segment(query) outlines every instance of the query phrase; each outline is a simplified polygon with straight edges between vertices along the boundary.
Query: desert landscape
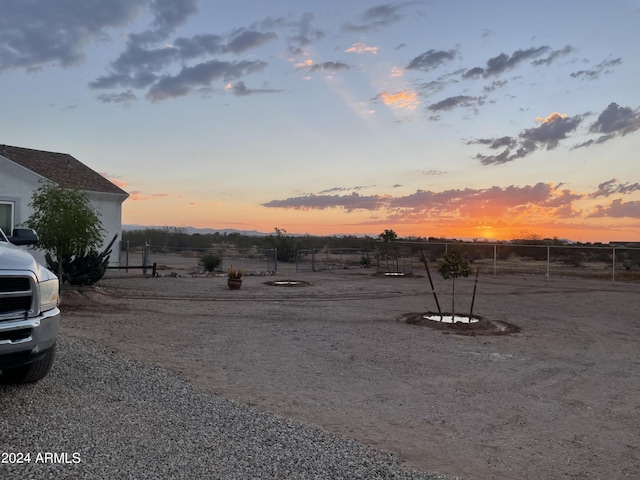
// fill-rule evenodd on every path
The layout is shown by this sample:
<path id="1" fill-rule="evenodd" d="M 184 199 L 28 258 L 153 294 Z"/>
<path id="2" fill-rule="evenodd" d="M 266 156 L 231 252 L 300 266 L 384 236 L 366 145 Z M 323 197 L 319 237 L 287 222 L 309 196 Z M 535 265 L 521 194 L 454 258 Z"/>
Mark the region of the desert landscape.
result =
<path id="1" fill-rule="evenodd" d="M 412 467 L 468 479 L 619 479 L 640 477 L 640 435 L 636 426 L 640 411 L 640 322 L 640 284 L 571 277 L 517 274 L 479 276 L 474 312 L 486 319 L 517 326 L 517 331 L 468 335 L 406 323 L 407 316 L 436 309 L 425 271 L 409 276 L 380 276 L 371 268 L 356 267 L 301 273 L 283 263 L 276 275 L 266 275 L 261 265 L 246 264 L 242 289 L 230 291 L 224 275 L 199 274 L 193 259 L 174 255 L 156 255 L 159 277 L 144 276 L 140 271 L 111 271 L 94 287 L 65 290 L 62 297 L 63 335 L 92 340 L 132 358 L 163 368 L 200 388 L 391 452 Z M 457 280 L 455 304 L 462 311 L 469 310 L 474 278 Z M 434 274 L 435 287 L 443 309 L 451 309 L 451 283 Z M 278 280 L 300 282 L 292 286 Z"/>

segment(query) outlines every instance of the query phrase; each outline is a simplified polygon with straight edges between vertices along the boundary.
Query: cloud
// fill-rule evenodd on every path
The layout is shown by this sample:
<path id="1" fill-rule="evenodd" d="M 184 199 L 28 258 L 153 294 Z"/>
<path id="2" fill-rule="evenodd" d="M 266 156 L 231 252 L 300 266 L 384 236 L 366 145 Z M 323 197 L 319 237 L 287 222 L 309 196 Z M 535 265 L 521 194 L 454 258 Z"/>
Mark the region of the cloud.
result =
<path id="1" fill-rule="evenodd" d="M 615 199 L 610 202 L 610 204 L 605 206 L 600 205 L 596 206 L 593 212 L 586 217 L 589 218 L 599 218 L 603 217 L 622 218 L 631 218 L 640 219 L 640 201 L 635 201 L 625 202 L 621 199 Z"/>
<path id="2" fill-rule="evenodd" d="M 534 185 L 501 187 L 496 186 L 485 189 L 451 189 L 442 191 L 418 190 L 412 194 L 400 196 L 384 195 L 373 195 L 363 196 L 354 192 L 347 195 L 322 195 L 311 194 L 280 200 L 273 200 L 262 204 L 268 208 L 280 208 L 301 210 L 341 208 L 349 212 L 356 210 L 377 211 L 382 210 L 391 215 L 420 218 L 450 216 L 469 218 L 494 218 L 525 216 L 531 209 L 547 217 L 561 217 L 576 216 L 578 212 L 573 209 L 574 202 L 585 196 L 566 189 L 562 190 L 552 184 L 540 183 Z"/>
<path id="3" fill-rule="evenodd" d="M 580 144 L 573 146 L 572 149 L 588 147 L 601 144 L 620 136 L 623 136 L 636 131 L 640 129 L 640 108 L 621 107 L 612 101 L 599 115 L 596 121 L 591 124 L 588 131 L 595 134 L 601 134 L 597 139 L 590 139 Z"/>
<path id="4" fill-rule="evenodd" d="M 384 91 L 375 97 L 378 98 L 386 105 L 392 108 L 397 108 L 414 109 L 420 103 L 416 92 L 412 92 L 407 90 L 401 90 L 403 91 L 393 93 Z"/>
<path id="5" fill-rule="evenodd" d="M 128 91 L 116 94 L 102 94 L 98 96 L 98 99 L 104 103 L 109 103 L 127 105 L 138 99 L 130 90 Z"/>
<path id="6" fill-rule="evenodd" d="M 554 112 L 550 114 L 550 115 L 543 119 L 542 117 L 536 117 L 536 122 L 539 123 L 551 123 L 557 120 L 567 118 L 567 114 L 561 114 L 558 112 Z"/>
<path id="7" fill-rule="evenodd" d="M 483 90 L 488 93 L 492 92 L 499 88 L 501 88 L 507 85 L 508 81 L 504 80 L 496 80 L 498 81 L 493 81 L 491 84 L 483 86 Z"/>
<path id="8" fill-rule="evenodd" d="M 439 51 L 432 49 L 418 56 L 411 60 L 405 68 L 408 70 L 417 70 L 428 71 L 436 68 L 446 62 L 453 60 L 456 55 L 456 50 L 442 51 L 444 50 Z"/>
<path id="9" fill-rule="evenodd" d="M 531 63 L 535 66 L 544 65 L 549 65 L 559 58 L 563 57 L 575 51 L 575 50 L 572 46 L 568 45 L 561 49 L 553 51 L 545 58 L 535 60 Z"/>
<path id="10" fill-rule="evenodd" d="M 392 78 L 396 78 L 401 77 L 404 75 L 404 71 L 402 68 L 395 66 L 391 69 L 390 75 Z"/>
<path id="11" fill-rule="evenodd" d="M 349 195 L 320 195 L 312 194 L 299 197 L 293 197 L 283 200 L 274 200 L 267 202 L 261 205 L 270 208 L 279 208 L 305 210 L 311 209 L 342 208 L 349 212 L 360 209 L 367 210 L 376 210 L 382 206 L 384 202 L 384 197 L 376 195 L 364 196 L 354 192 Z"/>
<path id="12" fill-rule="evenodd" d="M 345 50 L 345 53 L 353 53 L 362 54 L 366 53 L 377 54 L 378 48 L 379 47 L 375 47 L 367 46 L 365 43 L 360 42 L 352 44 L 352 46 Z"/>
<path id="13" fill-rule="evenodd" d="M 199 86 L 209 86 L 213 81 L 218 79 L 229 80 L 239 78 L 248 74 L 258 72 L 262 70 L 267 66 L 266 62 L 257 60 L 253 61 L 246 60 L 238 62 L 230 62 L 213 60 L 196 65 L 195 67 L 184 67 L 176 76 L 167 76 L 163 77 L 151 87 L 146 97 L 154 102 L 186 95 Z"/>
<path id="14" fill-rule="evenodd" d="M 462 77 L 465 79 L 481 77 L 484 73 L 485 69 L 481 67 L 475 67 L 470 69 L 463 73 Z"/>
<path id="15" fill-rule="evenodd" d="M 300 19 L 292 20 L 288 17 L 276 17 L 278 18 L 269 17 L 258 22 L 254 27 L 264 30 L 273 30 L 281 29 L 290 33 L 286 38 L 291 44 L 287 48 L 301 53 L 302 49 L 299 47 L 304 47 L 310 44 L 314 41 L 322 40 L 325 36 L 325 32 L 313 26 L 314 14 L 309 12 L 301 14 Z"/>
<path id="16" fill-rule="evenodd" d="M 620 58 L 610 60 L 606 60 L 597 65 L 593 69 L 576 71 L 571 73 L 570 76 L 573 78 L 577 78 L 583 80 L 593 80 L 598 79 L 601 74 L 607 74 L 612 72 L 611 67 L 619 65 L 622 63 L 622 59 Z"/>
<path id="17" fill-rule="evenodd" d="M 343 24 L 343 30 L 350 32 L 357 32 L 364 33 L 379 29 L 379 28 L 388 26 L 399 21 L 402 17 L 398 12 L 409 3 L 404 3 L 402 4 L 383 4 L 369 8 L 363 13 L 362 17 L 363 23 L 357 25 L 350 23 Z"/>
<path id="18" fill-rule="evenodd" d="M 488 60 L 485 67 L 475 67 L 463 72 L 462 77 L 466 79 L 481 77 L 479 76 L 488 77 L 498 75 L 515 67 L 519 64 L 525 61 L 539 56 L 550 50 L 550 46 L 543 46 L 539 47 L 534 47 L 524 50 L 518 49 L 510 55 L 503 53 Z"/>
<path id="19" fill-rule="evenodd" d="M 125 189 L 127 187 L 128 183 L 119 179 L 119 177 L 108 173 L 109 172 L 99 172 L 101 176 L 102 176 L 118 187 Z"/>
<path id="20" fill-rule="evenodd" d="M 417 85 L 417 89 L 422 96 L 429 97 L 434 95 L 444 90 L 451 83 L 446 80 L 442 78 L 438 78 L 438 79 L 425 82 Z"/>
<path id="21" fill-rule="evenodd" d="M 172 44 L 173 48 L 177 49 L 176 56 L 182 60 L 186 60 L 207 55 L 213 55 L 225 53 L 227 50 L 225 39 L 221 36 L 213 34 L 197 34 L 190 38 L 180 37 L 174 40 Z"/>
<path id="22" fill-rule="evenodd" d="M 535 48 L 533 47 L 526 50 L 517 50 L 510 56 L 503 53 L 488 60 L 484 75 L 486 77 L 500 74 L 513 68 L 520 63 L 529 59 L 534 58 L 548 51 L 551 47 L 545 46 Z"/>
<path id="23" fill-rule="evenodd" d="M 631 184 L 631 182 L 621 183 L 615 178 L 599 184 L 597 190 L 589 195 L 590 198 L 607 197 L 616 194 L 629 194 L 640 190 L 640 183 L 635 183 Z"/>
<path id="24" fill-rule="evenodd" d="M 356 191 L 375 187 L 375 185 L 368 185 L 370 186 L 366 186 L 344 187 L 333 187 L 319 192 L 320 195 L 337 192 L 351 191 Z"/>
<path id="25" fill-rule="evenodd" d="M 173 48 L 165 47 L 154 49 L 146 49 L 132 42 L 128 42 L 127 49 L 122 53 L 118 59 L 111 63 L 111 73 L 99 77 L 88 85 L 92 88 L 97 89 L 113 88 L 119 86 L 123 87 L 144 88 L 154 83 L 158 78 L 155 73 L 175 62 L 179 57 L 179 51 Z"/>
<path id="26" fill-rule="evenodd" d="M 170 197 L 170 195 L 166 193 L 163 193 L 146 195 L 139 191 L 130 191 L 129 194 L 128 200 L 133 201 L 145 201 L 152 200 L 157 198 L 161 198 Z"/>
<path id="27" fill-rule="evenodd" d="M 0 18 L 0 71 L 18 68 L 35 70 L 54 65 L 65 67 L 80 64 L 85 58 L 84 51 L 90 44 L 107 40 L 111 29 L 128 24 L 139 15 L 149 0 L 83 0 L 81 9 L 76 2 L 53 2 L 46 0 L 26 2 L 3 2 Z"/>
<path id="28" fill-rule="evenodd" d="M 303 61 L 298 63 L 295 65 L 297 68 L 301 68 L 310 67 L 314 64 L 313 60 L 309 59 L 307 59 Z"/>
<path id="29" fill-rule="evenodd" d="M 154 0 L 150 5 L 151 10 L 155 15 L 152 25 L 158 30 L 167 33 L 171 32 L 178 26 L 184 23 L 188 17 L 198 12 L 198 0 Z"/>
<path id="30" fill-rule="evenodd" d="M 163 45 L 158 48 L 149 48 L 146 41 L 140 41 L 140 36 L 131 36 L 123 53 L 114 61 L 110 65 L 110 73 L 99 77 L 89 84 L 91 88 L 98 89 L 113 88 L 119 86 L 127 88 L 145 88 L 156 83 L 161 78 L 157 73 L 178 62 L 183 62 L 199 57 L 230 53 L 239 54 L 262 45 L 277 38 L 277 34 L 270 32 L 263 33 L 250 30 L 241 30 L 230 37 L 228 41 L 217 35 L 196 35 L 191 38 L 182 37 L 175 40 L 172 45 Z"/>
<path id="31" fill-rule="evenodd" d="M 629 107 L 621 107 L 617 104 L 612 102 L 607 107 L 599 116 L 597 120 L 590 126 L 589 131 L 592 133 L 599 133 L 607 135 L 607 140 L 616 136 L 625 135 L 640 129 L 640 109 L 633 109 Z"/>
<path id="32" fill-rule="evenodd" d="M 242 53 L 248 50 L 259 47 L 269 42 L 278 38 L 277 34 L 270 32 L 265 33 L 254 31 L 242 31 L 228 42 L 226 49 L 229 52 L 236 54 Z"/>
<path id="33" fill-rule="evenodd" d="M 243 81 L 239 81 L 234 84 L 228 84 L 225 88 L 230 91 L 237 96 L 246 96 L 254 94 L 274 93 L 278 93 L 283 90 L 269 89 L 264 88 L 262 89 L 248 89 Z"/>
<path id="34" fill-rule="evenodd" d="M 477 105 L 481 105 L 484 103 L 485 97 L 462 96 L 458 96 L 450 97 L 434 104 L 427 106 L 428 110 L 435 111 L 440 111 L 444 110 L 448 111 L 457 108 L 462 107 L 473 108 Z"/>
<path id="35" fill-rule="evenodd" d="M 506 147 L 512 148 L 516 145 L 517 139 L 507 136 L 491 139 L 478 139 L 469 143 L 474 143 L 486 145 L 489 147 L 487 148 L 496 149 Z"/>
<path id="36" fill-rule="evenodd" d="M 545 148 L 549 150 L 556 148 L 561 140 L 568 138 L 567 135 L 575 130 L 582 121 L 582 116 L 569 117 L 565 115 L 555 117 L 550 120 L 548 116 L 539 127 L 524 130 L 520 135 L 521 139 L 530 140 L 536 142 L 538 148 Z"/>
<path id="37" fill-rule="evenodd" d="M 345 70 L 350 69 L 350 66 L 342 62 L 338 62 L 328 61 L 329 62 L 318 63 L 314 63 L 310 66 L 309 70 L 312 72 L 320 70 L 322 71 L 327 70 L 332 71 Z"/>
<path id="38" fill-rule="evenodd" d="M 494 150 L 504 148 L 499 154 L 493 155 L 477 154 L 474 158 L 480 160 L 483 165 L 502 164 L 527 156 L 542 148 L 549 150 L 556 148 L 561 140 L 567 139 L 570 133 L 574 132 L 583 120 L 583 115 L 578 115 L 571 117 L 555 112 L 544 119 L 537 117 L 537 121 L 542 122 L 540 126 L 524 130 L 516 137 L 504 137 L 474 140 L 468 143 L 482 144 Z"/>
<path id="39" fill-rule="evenodd" d="M 125 49 L 108 66 L 107 72 L 89 83 L 91 89 L 111 89 L 119 87 L 129 89 L 148 89 L 145 97 L 153 102 L 192 93 L 198 86 L 208 88 L 212 82 L 218 79 L 225 81 L 258 71 L 266 66 L 266 62 L 254 59 L 237 62 L 219 60 L 215 57 L 223 55 L 241 55 L 280 38 L 275 32 L 255 26 L 247 28 L 238 28 L 225 35 L 208 34 L 197 34 L 190 37 L 180 37 L 168 42 L 169 35 L 190 16 L 197 12 L 198 0 L 139 0 L 137 4 L 140 12 L 149 12 L 154 16 L 147 30 L 129 33 Z M 280 19 L 266 19 L 262 25 L 285 25 L 284 21 Z M 102 95 L 98 98 L 105 103 L 114 103 L 115 96 Z M 265 93 L 264 89 L 252 91 L 247 89 L 236 91 L 239 95 L 253 93 Z M 309 16 L 297 23 L 297 28 L 301 28 L 305 21 L 311 21 Z M 116 3 L 122 0 L 103 0 L 105 4 Z M 199 63 L 189 62 L 199 59 Z"/>

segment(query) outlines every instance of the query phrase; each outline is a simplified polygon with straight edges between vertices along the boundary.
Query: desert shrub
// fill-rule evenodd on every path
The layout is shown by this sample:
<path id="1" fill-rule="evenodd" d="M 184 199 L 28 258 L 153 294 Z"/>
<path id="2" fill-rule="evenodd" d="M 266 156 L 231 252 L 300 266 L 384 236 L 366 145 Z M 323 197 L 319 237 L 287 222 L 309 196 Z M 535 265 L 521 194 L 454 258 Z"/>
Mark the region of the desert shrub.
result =
<path id="1" fill-rule="evenodd" d="M 118 235 L 114 235 L 113 239 L 103 251 L 99 252 L 93 249 L 80 252 L 74 255 L 65 254 L 55 261 L 48 251 L 45 255 L 47 267 L 53 271 L 62 271 L 62 284 L 67 283 L 71 285 L 93 285 L 99 281 L 104 275 L 108 267 L 111 252 L 111 248 Z"/>
<path id="2" fill-rule="evenodd" d="M 578 267 L 582 266 L 583 260 L 584 262 L 585 255 L 582 251 L 572 250 L 567 250 L 561 258 L 563 262 L 567 265 Z"/>
<path id="3" fill-rule="evenodd" d="M 512 247 L 508 245 L 499 245 L 496 250 L 496 253 L 497 259 L 502 260 L 507 260 L 514 254 L 513 247 Z"/>
<path id="4" fill-rule="evenodd" d="M 201 261 L 203 267 L 206 272 L 212 272 L 216 270 L 220 266 L 221 262 L 221 258 L 215 254 L 210 253 L 202 256 Z"/>

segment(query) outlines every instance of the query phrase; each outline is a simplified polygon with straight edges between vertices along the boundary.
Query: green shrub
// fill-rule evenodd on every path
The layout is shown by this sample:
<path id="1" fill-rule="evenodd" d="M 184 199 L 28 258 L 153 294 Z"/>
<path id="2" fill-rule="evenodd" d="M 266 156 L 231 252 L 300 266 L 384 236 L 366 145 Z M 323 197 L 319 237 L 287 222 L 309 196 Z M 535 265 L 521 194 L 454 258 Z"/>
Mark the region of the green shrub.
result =
<path id="1" fill-rule="evenodd" d="M 211 254 L 206 254 L 201 258 L 201 262 L 206 272 L 213 272 L 219 267 L 221 263 L 221 259 L 218 255 L 210 253 Z"/>

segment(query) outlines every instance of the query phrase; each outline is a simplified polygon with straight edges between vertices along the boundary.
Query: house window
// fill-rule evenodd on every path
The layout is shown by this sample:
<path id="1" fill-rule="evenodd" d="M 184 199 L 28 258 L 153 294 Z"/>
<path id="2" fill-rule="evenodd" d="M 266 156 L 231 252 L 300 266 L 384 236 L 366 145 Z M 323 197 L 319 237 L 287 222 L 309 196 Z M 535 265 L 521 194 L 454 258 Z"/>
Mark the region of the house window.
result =
<path id="1" fill-rule="evenodd" d="M 0 227 L 7 235 L 11 235 L 14 225 L 14 202 L 6 202 L 0 201 Z"/>

